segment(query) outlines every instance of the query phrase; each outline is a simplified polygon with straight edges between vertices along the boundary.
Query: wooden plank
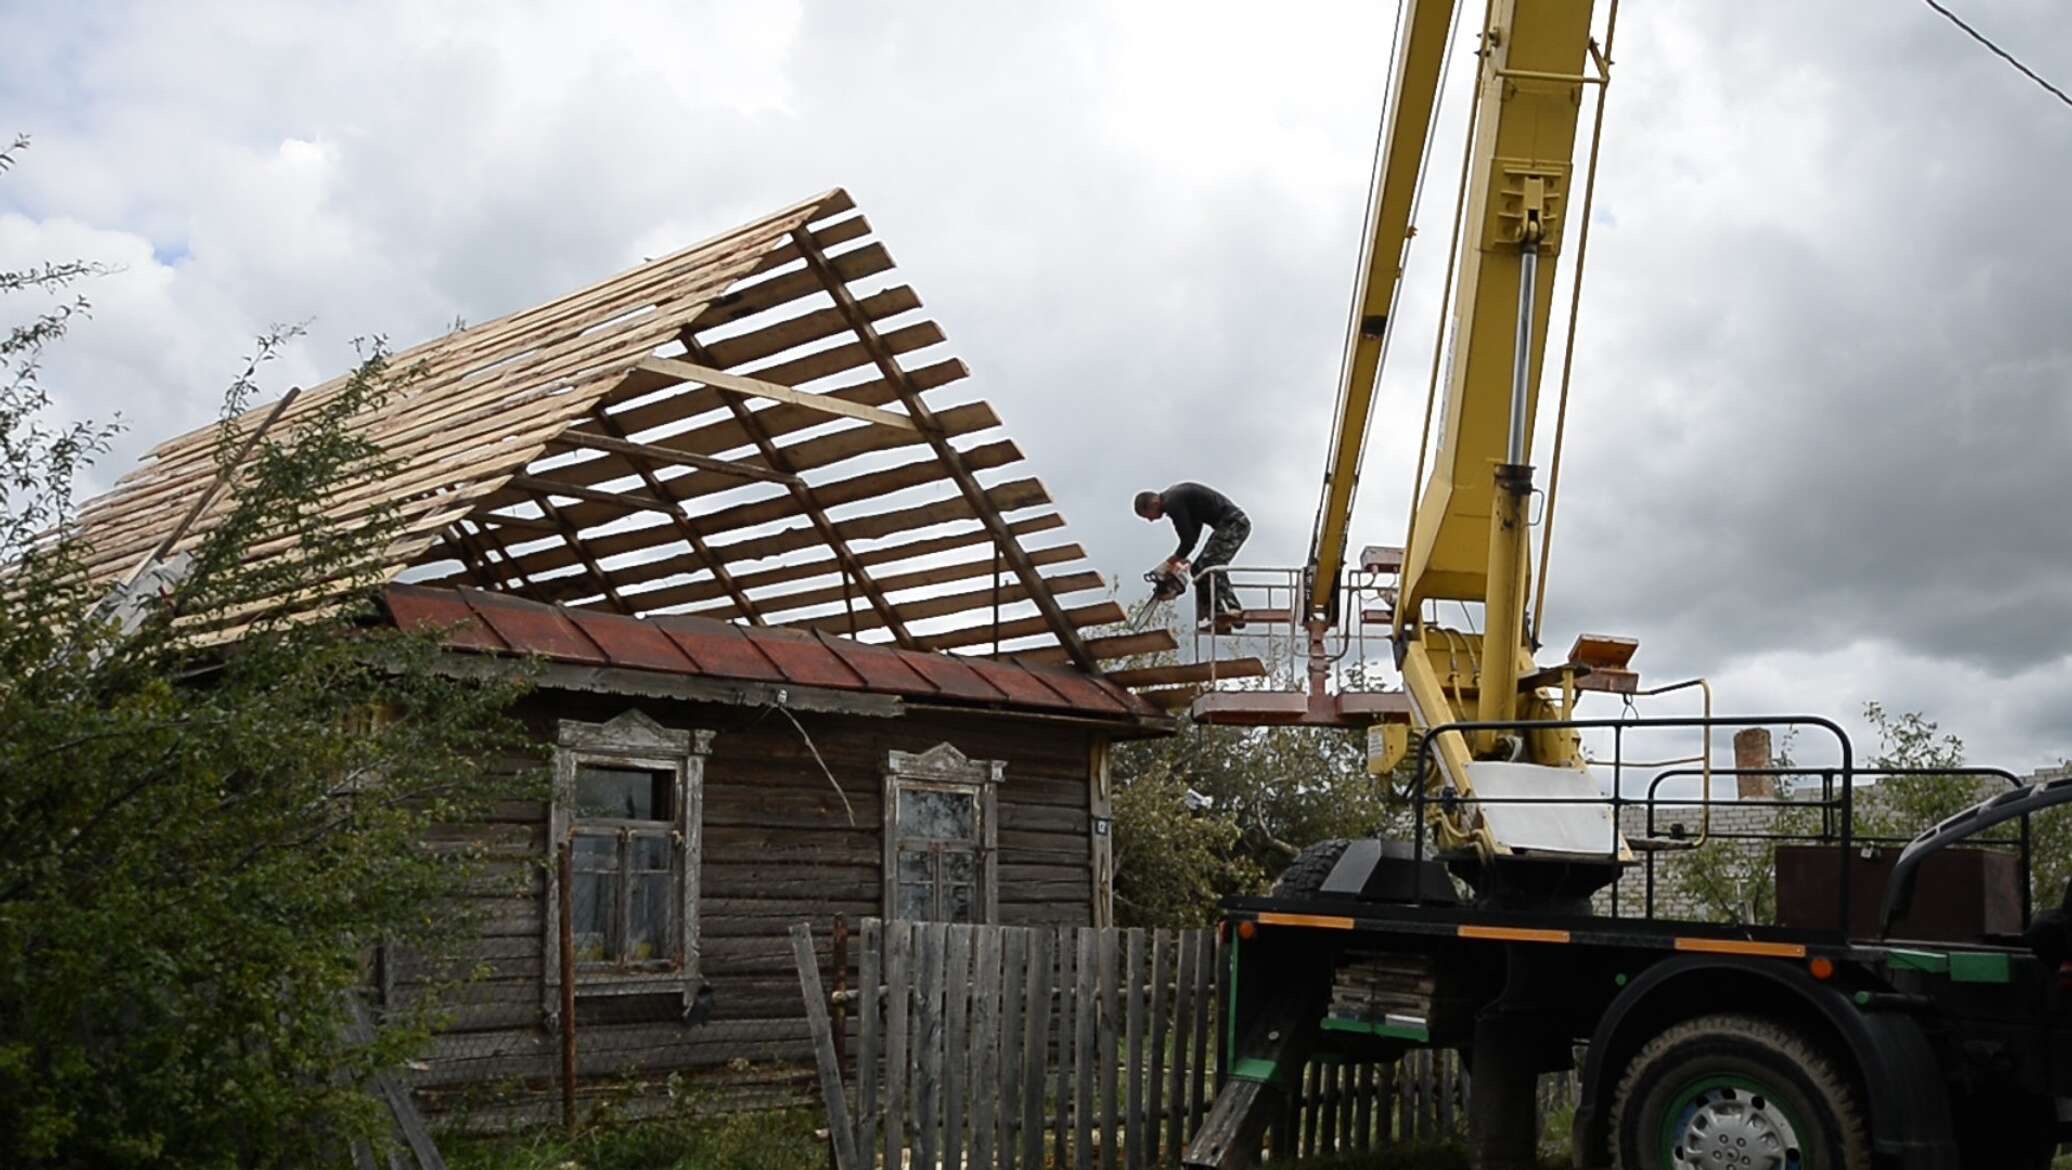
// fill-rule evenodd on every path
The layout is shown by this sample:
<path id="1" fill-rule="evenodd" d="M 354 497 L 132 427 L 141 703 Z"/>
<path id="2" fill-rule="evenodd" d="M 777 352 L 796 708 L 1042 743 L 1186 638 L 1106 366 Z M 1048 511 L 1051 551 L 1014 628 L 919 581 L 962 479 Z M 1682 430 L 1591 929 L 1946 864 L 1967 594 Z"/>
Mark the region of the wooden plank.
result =
<path id="1" fill-rule="evenodd" d="M 917 648 L 913 637 L 847 544 L 837 533 L 826 511 L 833 485 L 817 490 L 795 485 L 788 491 L 792 507 L 807 515 L 825 544 L 842 564 L 844 573 L 854 581 L 886 628 L 891 631 L 896 642 L 904 648 Z M 745 405 L 729 397 L 727 406 L 754 440 L 765 463 L 780 471 L 795 471 Z M 742 513 L 759 505 L 745 505 L 740 508 L 722 510 L 706 518 L 707 525 L 718 526 L 717 516 Z M 694 357 L 703 354 L 699 344 L 687 331 L 682 338 Z"/>
<path id="2" fill-rule="evenodd" d="M 732 599 L 740 615 L 746 618 L 750 624 L 760 626 L 766 624 L 741 586 L 734 580 L 726 563 L 715 555 L 702 530 L 679 503 L 666 509 L 671 523 L 690 548 L 690 555 L 711 573 L 713 581 Z M 632 459 L 631 463 L 650 492 L 660 497 L 665 495 L 665 487 L 644 460 Z M 617 438 L 624 439 L 625 433 L 617 422 L 599 412 L 596 416 L 597 425 Z"/>
<path id="3" fill-rule="evenodd" d="M 926 504 L 839 521 L 836 530 L 846 541 L 874 540 L 951 522 L 974 519 L 968 503 L 958 496 Z M 716 546 L 732 562 L 765 558 L 820 545 L 817 533 L 803 525 L 766 536 L 743 539 Z M 988 495 L 996 507 L 1006 511 L 1051 503 L 1040 481 L 1033 479 L 1018 479 L 996 486 Z"/>
<path id="4" fill-rule="evenodd" d="M 1146 934 L 1144 928 L 1130 928 L 1127 933 L 1122 984 L 1125 990 L 1127 1050 L 1125 1069 L 1125 1124 L 1124 1147 L 1128 1170 L 1142 1170 L 1149 1165 L 1145 1160 L 1145 1126 L 1143 1090 L 1145 1024 L 1145 996 L 1144 977 Z"/>
<path id="5" fill-rule="evenodd" d="M 1378 1116 L 1374 1125 L 1374 1143 L 1383 1150 L 1397 1143 L 1397 1088 L 1401 1082 L 1396 1077 L 1401 1061 L 1382 1065 L 1374 1077 L 1374 1107 Z"/>
<path id="6" fill-rule="evenodd" d="M 1077 940 L 1074 927 L 1059 927 L 1056 934 L 1057 978 L 1053 1009 L 1056 1017 L 1056 1050 L 1055 1073 L 1052 1101 L 1055 1110 L 1052 1150 L 1052 1164 L 1062 1170 L 1071 1147 L 1070 1135 L 1074 1084 L 1073 1075 L 1074 1067 L 1073 1050 L 1075 1033 L 1073 1009 L 1076 975 Z"/>
<path id="7" fill-rule="evenodd" d="M 1169 1002 L 1167 985 L 1172 975 L 1173 935 L 1163 929 L 1151 931 L 1151 964 L 1149 1010 L 1151 1030 L 1144 1142 L 1145 1165 L 1162 1166 L 1161 1153 L 1168 1148 L 1162 1140 L 1165 1129 L 1163 1106 L 1166 1099 L 1164 1082 L 1169 1036 L 1167 1008 Z"/>
<path id="8" fill-rule="evenodd" d="M 1194 1065 L 1191 1071 L 1189 1118 L 1189 1132 L 1199 1128 L 1209 1102 L 1206 1097 L 1207 1073 L 1213 1057 L 1209 1042 L 1214 1000 L 1213 989 L 1214 949 L 1213 931 L 1198 930 L 1193 932 L 1193 944 L 1197 954 L 1195 970 L 1196 986 L 1196 1008 L 1194 1016 Z"/>
<path id="9" fill-rule="evenodd" d="M 1351 1151 L 1354 1147 L 1354 1131 L 1356 1086 L 1354 1078 L 1355 1069 L 1351 1064 L 1340 1062 L 1337 1077 L 1340 1099 L 1338 1109 L 1339 1133 L 1339 1147 L 1341 1151 Z"/>
<path id="10" fill-rule="evenodd" d="M 1173 1062 L 1169 1092 L 1168 1146 L 1174 1152 L 1184 1151 L 1184 1144 L 1191 1131 L 1187 1114 L 1187 1074 L 1190 1062 L 1189 1045 L 1193 1033 L 1192 1028 L 1196 956 L 1190 931 L 1181 931 L 1176 937 L 1177 963 L 1173 1034 Z"/>
<path id="11" fill-rule="evenodd" d="M 912 539 L 854 553 L 866 567 L 943 553 L 989 542 L 990 536 L 980 528 L 933 537 Z M 758 589 L 799 580 L 808 580 L 840 573 L 840 562 L 830 555 L 739 575 L 734 580 L 743 589 Z M 670 607 L 727 597 L 727 592 L 715 581 L 702 579 L 656 589 L 627 593 L 647 608 Z M 692 554 L 679 554 L 614 569 L 614 579 L 622 588 L 690 572 L 702 566 Z M 1045 513 L 1018 521 L 1012 526 L 1020 536 L 1063 527 L 1064 521 L 1056 513 Z M 729 609 L 716 607 L 693 612 L 721 618 L 733 616 Z"/>
<path id="12" fill-rule="evenodd" d="M 776 401 L 909 432 L 916 431 L 915 420 L 905 415 L 808 392 L 678 359 L 653 357 L 643 360 L 637 367 L 652 373 L 700 383 L 718 390 Z"/>
<path id="13" fill-rule="evenodd" d="M 1025 587 L 1018 582 L 1011 585 L 967 591 L 908 601 L 892 608 L 900 624 L 910 624 L 929 619 L 988 609 L 996 597 L 1002 605 L 1031 599 Z M 1084 592 L 1105 588 L 1105 579 L 1096 571 L 1078 571 L 1045 579 L 1046 594 L 1052 596 Z M 847 617 L 839 614 L 777 623 L 780 628 L 805 629 L 837 634 L 848 633 L 851 625 Z M 858 613 L 855 629 L 873 629 L 885 625 L 882 615 Z"/>
<path id="14" fill-rule="evenodd" d="M 998 1057 L 1000 1045 L 1002 967 L 1004 935 L 1003 928 L 989 926 L 976 928 L 971 1024 L 969 1037 L 970 1149 L 969 1165 L 977 1170 L 985 1170 L 993 1164 L 996 1149 L 997 1103 L 1005 1094 Z"/>
<path id="15" fill-rule="evenodd" d="M 559 496 L 603 505 L 622 511 L 663 511 L 666 507 L 665 501 L 645 491 L 633 492 L 610 491 L 569 483 L 543 476 L 521 474 L 510 477 L 509 484 L 516 489 L 538 496 Z"/>
<path id="16" fill-rule="evenodd" d="M 1155 687 L 1238 679 L 1262 677 L 1268 673 L 1264 664 L 1258 657 L 1179 664 L 1112 671 L 1108 672 L 1108 678 L 1120 687 Z"/>
<path id="17" fill-rule="evenodd" d="M 1438 1071 L 1437 1078 L 1436 1127 L 1442 1138 L 1450 1138 L 1454 1132 L 1455 1116 L 1455 1103 L 1454 1096 L 1459 1078 L 1458 1062 L 1450 1050 L 1438 1050 L 1435 1055 Z"/>
<path id="18" fill-rule="evenodd" d="M 1118 1104 L 1118 1027 L 1119 1015 L 1118 980 L 1120 976 L 1117 931 L 1111 927 L 1102 927 L 1097 932 L 1099 983 L 1097 1059 L 1101 1117 L 1100 1164 L 1103 1170 L 1115 1170 L 1116 1164 Z"/>
<path id="19" fill-rule="evenodd" d="M 1077 968 L 1073 994 L 1075 1037 L 1073 1048 L 1074 1078 L 1074 1133 L 1073 1164 L 1077 1170 L 1092 1170 L 1094 1163 L 1094 1093 L 1098 1056 L 1096 1052 L 1098 1005 L 1096 997 L 1099 970 L 1098 931 L 1087 926 L 1077 931 Z"/>
<path id="20" fill-rule="evenodd" d="M 1020 1162 L 1024 1170 L 1043 1170 L 1044 1099 L 1052 1004 L 1055 934 L 1048 930 L 1036 930 L 1029 933 L 1023 1026 L 1024 1040 L 1022 1052 Z"/>
<path id="21" fill-rule="evenodd" d="M 888 945 L 886 960 L 887 993 L 884 1140 L 884 1164 L 888 1167 L 903 1166 L 907 1132 L 906 1099 L 912 1059 L 909 1045 L 911 988 L 910 977 L 914 955 L 914 924 L 901 921 L 888 921 L 885 926 Z"/>
<path id="22" fill-rule="evenodd" d="M 943 1038 L 947 925 L 940 923 L 922 924 L 919 935 L 920 953 L 918 967 L 919 1009 L 916 1015 L 918 1072 L 915 1116 L 917 1127 L 917 1165 L 930 1170 L 939 1165 L 942 1133 L 942 1104 Z"/>
<path id="23" fill-rule="evenodd" d="M 776 448 L 785 454 L 785 467 L 780 471 L 761 455 L 755 434 L 741 424 L 743 415 L 751 419 L 757 432 L 776 443 L 768 418 L 775 410 L 752 411 L 738 401 L 722 401 L 730 423 L 728 430 L 739 438 L 734 447 L 757 446 L 757 452 L 740 456 L 738 466 L 761 468 L 781 477 L 792 477 L 841 464 L 865 455 L 894 451 L 921 444 L 915 433 L 868 425 L 849 426 L 822 432 Z M 631 457 L 613 454 L 555 467 L 553 473 L 565 482 L 601 486 L 634 473 Z M 962 437 L 998 428 L 1001 422 L 988 403 L 974 402 L 948 407 L 937 417 L 949 434 Z M 713 494 L 739 490 L 742 485 L 735 480 L 707 475 L 683 474 L 670 480 L 669 496 L 687 502 Z M 688 433 L 657 438 L 652 444 L 661 450 L 693 452 L 710 430 L 708 426 Z M 516 497 L 501 493 L 489 497 L 493 505 Z M 830 421 L 822 415 L 815 425 Z M 777 482 L 792 483 L 790 478 L 780 478 Z M 597 518 L 585 515 L 586 522 Z"/>
<path id="24" fill-rule="evenodd" d="M 947 584 L 989 575 L 994 571 L 994 561 L 989 558 L 934 566 L 905 573 L 878 577 L 875 582 L 886 594 Z M 776 614 L 843 601 L 845 594 L 840 586 L 829 586 L 816 589 L 757 597 L 754 604 L 765 614 Z M 1032 551 L 1031 558 L 1044 565 L 1069 563 L 1085 559 L 1085 551 L 1075 543 Z M 702 616 L 726 616 L 716 607 L 695 612 Z M 627 596 L 638 599 L 646 595 L 635 593 Z"/>
<path id="25" fill-rule="evenodd" d="M 958 649 L 994 641 L 1006 641 L 1048 633 L 1047 619 L 1038 616 L 1001 622 L 997 627 L 989 623 L 920 637 L 921 648 L 932 650 Z M 1115 601 L 1103 601 L 1065 610 L 1067 618 L 1080 626 L 1109 624 L 1128 619 L 1125 611 Z"/>
<path id="26" fill-rule="evenodd" d="M 1372 1126 L 1375 1084 L 1373 1063 L 1363 1062 L 1358 1065 L 1355 1091 L 1356 1101 L 1356 1113 L 1354 1127 L 1356 1150 L 1363 1155 L 1372 1150 Z"/>
<path id="27" fill-rule="evenodd" d="M 859 986 L 862 993 L 857 1005 L 859 1014 L 858 1109 L 856 1146 L 860 1160 L 867 1160 L 878 1147 L 879 1094 L 882 1005 L 879 990 L 882 985 L 885 926 L 881 918 L 864 918 L 862 953 L 860 957 Z"/>
<path id="28" fill-rule="evenodd" d="M 943 1165 L 960 1169 L 964 1164 L 964 1125 L 966 1118 L 966 1095 L 971 1087 L 968 1077 L 971 1038 L 969 1032 L 973 950 L 972 927 L 960 924 L 948 926 L 944 982 L 946 1006 L 942 1091 L 944 1104 Z"/>
<path id="29" fill-rule="evenodd" d="M 1175 651 L 1179 646 L 1170 630 L 1156 629 L 1141 633 L 1118 635 L 1086 639 L 1087 649 L 1098 659 L 1104 661 Z M 1060 646 L 1019 652 L 1012 656 L 1025 662 L 1052 665 L 1068 664 L 1071 658 Z"/>
<path id="30" fill-rule="evenodd" d="M 806 1015 L 813 1037 L 816 1062 L 838 1170 L 861 1170 L 854 1142 L 854 1131 L 849 1117 L 828 1009 L 827 999 L 821 983 L 810 926 L 801 922 L 790 930 Z"/>
<path id="31" fill-rule="evenodd" d="M 1318 1122 L 1321 1111 L 1320 1104 L 1322 1072 L 1322 1061 L 1312 1058 L 1303 1073 L 1301 1099 L 1302 1107 L 1300 1148 L 1302 1157 L 1314 1157 L 1319 1154 L 1318 1139 Z"/>
<path id="32" fill-rule="evenodd" d="M 799 481 L 797 476 L 775 471 L 759 465 L 717 458 L 654 444 L 632 441 L 573 427 L 548 442 L 550 447 L 571 450 L 593 450 L 646 460 L 654 464 L 684 466 L 742 479 L 790 484 Z"/>
<path id="33" fill-rule="evenodd" d="M 792 235 L 810 270 L 814 271 L 887 380 L 894 384 L 911 420 L 919 426 L 940 460 L 996 538 L 997 545 L 1049 625 L 1051 632 L 1071 654 L 1075 664 L 1089 672 L 1097 670 L 1096 661 L 1086 652 L 1075 627 L 1006 529 L 1000 516 L 986 504 L 984 488 L 977 481 L 963 454 L 951 446 L 934 419 L 934 415 L 846 284 L 838 263 L 830 260 L 803 226 Z"/>
<path id="34" fill-rule="evenodd" d="M 1003 938 L 1000 1038 L 998 1065 L 1000 1073 L 996 1170 L 1015 1170 L 1023 1122 L 1024 1070 L 1024 1010 L 1029 978 L 1031 931 L 1019 928 L 1006 928 L 1001 931 Z"/>

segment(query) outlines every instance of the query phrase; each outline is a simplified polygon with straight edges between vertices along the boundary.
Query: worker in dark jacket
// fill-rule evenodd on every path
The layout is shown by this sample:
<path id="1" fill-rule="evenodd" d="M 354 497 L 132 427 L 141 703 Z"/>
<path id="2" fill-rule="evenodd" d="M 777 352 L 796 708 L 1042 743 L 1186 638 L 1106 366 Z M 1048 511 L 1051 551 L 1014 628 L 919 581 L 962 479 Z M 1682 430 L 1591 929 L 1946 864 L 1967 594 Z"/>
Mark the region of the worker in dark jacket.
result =
<path id="1" fill-rule="evenodd" d="M 1198 557 L 1193 558 L 1198 612 L 1205 623 L 1213 621 L 1211 614 L 1232 614 L 1231 625 L 1242 626 L 1239 603 L 1226 574 L 1207 571 L 1229 564 L 1251 532 L 1248 518 L 1230 499 L 1214 489 L 1195 482 L 1178 482 L 1162 492 L 1143 491 L 1135 497 L 1134 512 L 1149 522 L 1169 517 L 1179 537 L 1176 552 L 1166 563 L 1167 568 L 1184 576 L 1189 572 L 1189 562 L 1204 525 L 1213 531 Z"/>

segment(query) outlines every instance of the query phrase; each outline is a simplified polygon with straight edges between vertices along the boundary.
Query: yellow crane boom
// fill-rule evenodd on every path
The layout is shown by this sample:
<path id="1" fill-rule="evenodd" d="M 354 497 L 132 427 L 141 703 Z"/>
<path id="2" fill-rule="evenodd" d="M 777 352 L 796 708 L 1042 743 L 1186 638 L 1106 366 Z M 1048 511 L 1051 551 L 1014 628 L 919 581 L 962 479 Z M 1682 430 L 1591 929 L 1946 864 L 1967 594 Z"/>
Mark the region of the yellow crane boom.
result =
<path id="1" fill-rule="evenodd" d="M 1415 723 L 1427 729 L 1453 722 L 1562 718 L 1574 699 L 1575 671 L 1542 672 L 1534 662 L 1525 617 L 1528 600 L 1530 457 L 1550 310 L 1569 219 L 1577 130 L 1587 88 L 1607 82 L 1609 63 L 1592 39 L 1593 0 L 1487 0 L 1479 42 L 1451 295 L 1451 344 L 1429 473 L 1417 490 L 1395 602 L 1396 651 Z M 1395 303 L 1400 293 L 1413 204 L 1423 173 L 1455 5 L 1447 0 L 1407 0 L 1377 162 L 1325 476 L 1306 581 L 1311 624 L 1334 621 L 1359 470 Z M 1523 780 L 1530 791 L 1571 788 L 1584 777 L 1574 735 L 1444 734 L 1437 747 L 1446 782 L 1460 796 L 1474 795 L 1476 762 L 1500 755 L 1507 766 L 1540 766 Z M 1452 812 L 1435 818 L 1441 842 L 1495 855 L 1514 851 L 1489 817 Z M 1425 603 L 1436 599 L 1481 604 L 1483 630 L 1426 629 L 1419 617 Z"/>

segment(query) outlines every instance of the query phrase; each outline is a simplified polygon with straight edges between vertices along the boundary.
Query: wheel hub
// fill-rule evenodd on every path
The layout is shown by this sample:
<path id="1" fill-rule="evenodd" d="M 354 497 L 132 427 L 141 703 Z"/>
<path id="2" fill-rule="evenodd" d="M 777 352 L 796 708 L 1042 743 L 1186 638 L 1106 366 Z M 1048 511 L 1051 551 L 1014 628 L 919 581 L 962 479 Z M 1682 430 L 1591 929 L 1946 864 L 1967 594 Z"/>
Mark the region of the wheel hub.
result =
<path id="1" fill-rule="evenodd" d="M 1676 1165 L 1701 1170 L 1797 1170 L 1801 1165 L 1799 1139 L 1791 1120 L 1774 1100 L 1751 1088 L 1720 1086 L 1704 1090 L 1688 1103 L 1679 1118 L 1672 1119 L 1675 1137 L 1670 1151 Z"/>

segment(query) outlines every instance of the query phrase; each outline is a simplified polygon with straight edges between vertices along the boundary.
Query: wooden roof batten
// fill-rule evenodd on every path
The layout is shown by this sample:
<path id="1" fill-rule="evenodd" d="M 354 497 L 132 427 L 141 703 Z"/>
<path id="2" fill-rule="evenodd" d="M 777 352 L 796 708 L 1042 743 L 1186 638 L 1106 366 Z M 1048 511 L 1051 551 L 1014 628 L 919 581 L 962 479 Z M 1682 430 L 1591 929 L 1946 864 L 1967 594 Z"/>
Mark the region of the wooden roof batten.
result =
<path id="1" fill-rule="evenodd" d="M 960 452 L 951 446 L 932 412 L 874 326 L 816 241 L 802 228 L 791 233 L 796 246 L 878 368 L 893 387 L 912 419 L 994 539 L 995 547 L 1013 569 L 1055 635 L 1079 668 L 1096 673 L 1100 669 L 1039 573 L 965 463 Z"/>
<path id="2" fill-rule="evenodd" d="M 845 582 L 854 581 L 902 649 L 916 648 L 916 640 L 829 517 L 810 487 L 796 475 L 789 458 L 754 413 L 735 395 L 721 395 L 727 409 L 750 438 L 765 461 L 773 469 L 794 475 L 789 491 L 840 564 Z M 710 354 L 695 335 L 694 328 L 687 326 L 679 336 L 687 352 L 703 361 L 710 361 Z M 854 633 L 854 609 L 845 604 Z"/>

